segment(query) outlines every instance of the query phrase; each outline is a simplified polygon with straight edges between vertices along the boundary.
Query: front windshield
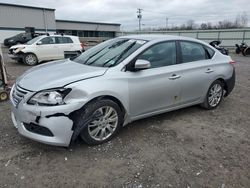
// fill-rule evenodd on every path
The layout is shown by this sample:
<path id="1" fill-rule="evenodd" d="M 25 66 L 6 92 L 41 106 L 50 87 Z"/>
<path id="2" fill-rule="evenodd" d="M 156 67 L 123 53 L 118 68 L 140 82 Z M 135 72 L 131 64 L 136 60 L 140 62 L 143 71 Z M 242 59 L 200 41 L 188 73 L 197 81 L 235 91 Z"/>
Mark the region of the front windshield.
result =
<path id="1" fill-rule="evenodd" d="M 110 67 L 114 66 L 118 64 L 139 48 L 144 44 L 147 42 L 143 40 L 128 39 L 120 38 L 116 38 L 104 42 L 88 50 L 81 55 L 72 60 L 72 61 L 83 64 L 88 65 L 102 67 Z"/>
<path id="2" fill-rule="evenodd" d="M 36 42 L 42 38 L 42 36 L 37 36 L 39 37 L 36 37 L 27 42 L 28 45 L 30 45 Z"/>

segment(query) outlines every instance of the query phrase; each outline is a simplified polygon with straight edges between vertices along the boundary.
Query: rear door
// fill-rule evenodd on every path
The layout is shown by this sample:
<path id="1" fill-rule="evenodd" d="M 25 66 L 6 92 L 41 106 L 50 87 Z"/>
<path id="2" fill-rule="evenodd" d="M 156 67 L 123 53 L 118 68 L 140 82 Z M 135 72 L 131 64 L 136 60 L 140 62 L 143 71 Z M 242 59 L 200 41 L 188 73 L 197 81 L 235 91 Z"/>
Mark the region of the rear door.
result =
<path id="1" fill-rule="evenodd" d="M 62 36 L 58 36 L 57 38 L 56 36 L 58 47 L 58 54 L 60 58 L 64 58 L 64 52 L 67 51 L 74 51 L 74 48 L 72 39 L 69 37 Z"/>
<path id="2" fill-rule="evenodd" d="M 215 74 L 215 70 L 213 68 L 213 64 L 210 57 L 214 54 L 213 50 L 199 43 L 188 41 L 179 41 L 178 44 L 181 64 L 180 65 L 178 74 L 181 76 L 180 82 L 181 80 L 181 104 L 185 104 L 194 103 L 201 101 L 206 93 L 210 83 Z M 210 50 L 210 53 L 207 51 Z"/>

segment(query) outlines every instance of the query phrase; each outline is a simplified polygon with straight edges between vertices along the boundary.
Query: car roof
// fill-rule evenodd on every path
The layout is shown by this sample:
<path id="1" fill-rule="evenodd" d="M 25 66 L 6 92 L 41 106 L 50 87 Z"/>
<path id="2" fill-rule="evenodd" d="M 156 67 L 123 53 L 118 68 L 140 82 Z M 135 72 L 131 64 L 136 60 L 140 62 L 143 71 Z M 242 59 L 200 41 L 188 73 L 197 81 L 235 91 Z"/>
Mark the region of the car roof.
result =
<path id="1" fill-rule="evenodd" d="M 47 35 L 45 34 L 40 36 L 46 36 L 50 37 L 48 36 L 53 37 L 77 37 L 79 36 L 66 35 L 57 34 L 53 35 Z"/>
<path id="2" fill-rule="evenodd" d="M 141 34 L 137 35 L 134 35 L 122 36 L 118 38 L 123 38 L 139 40 L 153 41 L 155 40 L 159 41 L 160 40 L 185 40 L 197 42 L 201 43 L 205 43 L 203 41 L 188 37 L 179 36 L 171 35 L 155 34 Z"/>

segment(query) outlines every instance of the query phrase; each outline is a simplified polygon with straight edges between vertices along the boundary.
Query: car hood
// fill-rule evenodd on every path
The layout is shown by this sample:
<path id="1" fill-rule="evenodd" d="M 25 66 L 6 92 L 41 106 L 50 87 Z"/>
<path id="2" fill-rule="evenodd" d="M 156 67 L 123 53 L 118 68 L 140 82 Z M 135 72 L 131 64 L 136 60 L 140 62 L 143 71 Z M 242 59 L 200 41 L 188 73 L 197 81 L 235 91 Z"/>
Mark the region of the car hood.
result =
<path id="1" fill-rule="evenodd" d="M 87 79 L 95 77 L 101 76 L 105 73 L 108 68 L 89 66 L 74 62 L 68 59 L 63 60 L 55 61 L 48 63 L 43 64 L 30 69 L 23 74 L 22 76 L 17 79 L 16 83 L 21 87 L 28 90 L 35 91 L 45 90 L 46 89 L 62 87 L 76 81 Z"/>
<path id="2" fill-rule="evenodd" d="M 12 46 L 11 45 L 10 49 L 13 49 L 26 47 L 29 45 L 23 44 L 20 44 Z"/>

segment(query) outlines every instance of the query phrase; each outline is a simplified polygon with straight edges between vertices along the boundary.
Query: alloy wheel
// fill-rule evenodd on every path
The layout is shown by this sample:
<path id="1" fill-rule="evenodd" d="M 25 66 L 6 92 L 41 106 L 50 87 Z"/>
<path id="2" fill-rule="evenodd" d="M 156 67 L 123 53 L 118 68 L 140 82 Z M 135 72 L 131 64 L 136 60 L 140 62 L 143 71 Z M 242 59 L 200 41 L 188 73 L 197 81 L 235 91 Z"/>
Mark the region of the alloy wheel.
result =
<path id="1" fill-rule="evenodd" d="M 221 85 L 219 84 L 214 84 L 210 89 L 208 97 L 208 102 L 211 107 L 213 107 L 217 106 L 220 102 L 223 94 L 223 90 Z"/>
<path id="2" fill-rule="evenodd" d="M 97 141 L 103 141 L 109 138 L 115 131 L 118 125 L 118 115 L 116 111 L 113 107 L 107 106 L 103 106 L 105 107 L 101 107 L 94 112 L 94 114 L 100 114 L 99 116 L 88 124 L 88 132 L 90 136 L 90 137 Z"/>
<path id="3" fill-rule="evenodd" d="M 35 65 L 37 61 L 35 56 L 32 54 L 28 54 L 25 58 L 25 62 L 29 65 Z"/>

